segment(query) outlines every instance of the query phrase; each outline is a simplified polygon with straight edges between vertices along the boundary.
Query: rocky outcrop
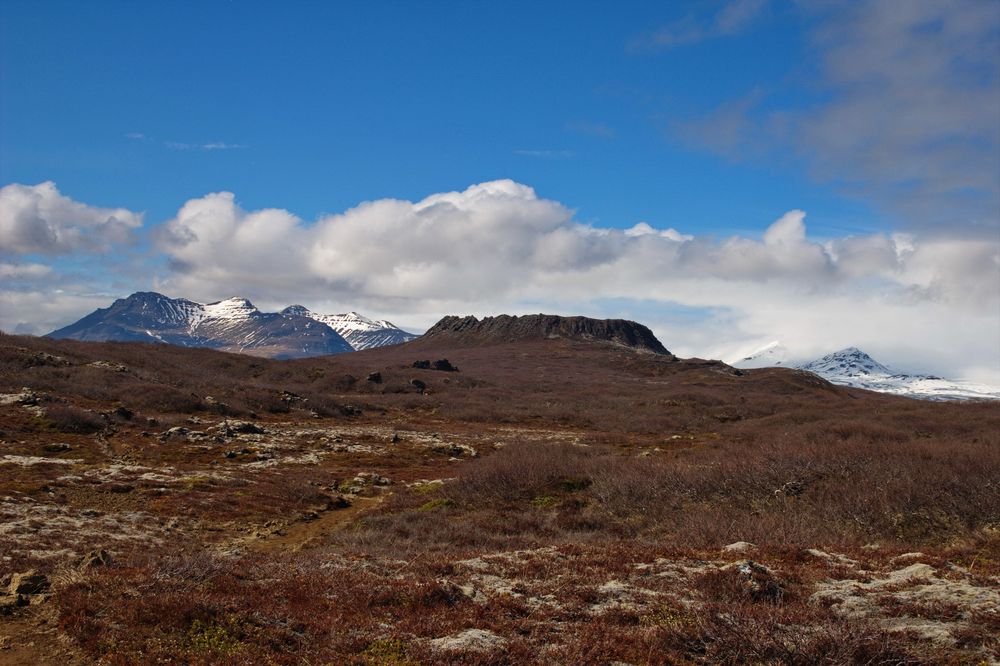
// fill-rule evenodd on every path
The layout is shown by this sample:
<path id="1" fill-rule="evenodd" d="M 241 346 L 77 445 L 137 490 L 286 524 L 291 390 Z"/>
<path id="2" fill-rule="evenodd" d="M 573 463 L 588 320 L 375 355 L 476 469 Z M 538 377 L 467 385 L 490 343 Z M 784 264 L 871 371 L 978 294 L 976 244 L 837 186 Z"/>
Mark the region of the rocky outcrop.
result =
<path id="1" fill-rule="evenodd" d="M 421 340 L 446 340 L 467 344 L 494 344 L 536 339 L 562 338 L 567 339 L 610 342 L 642 351 L 666 355 L 671 355 L 647 327 L 633 321 L 617 319 L 602 320 L 576 316 L 572 317 L 539 314 L 520 316 L 502 315 L 480 319 L 473 317 L 446 316 L 425 333 Z"/>

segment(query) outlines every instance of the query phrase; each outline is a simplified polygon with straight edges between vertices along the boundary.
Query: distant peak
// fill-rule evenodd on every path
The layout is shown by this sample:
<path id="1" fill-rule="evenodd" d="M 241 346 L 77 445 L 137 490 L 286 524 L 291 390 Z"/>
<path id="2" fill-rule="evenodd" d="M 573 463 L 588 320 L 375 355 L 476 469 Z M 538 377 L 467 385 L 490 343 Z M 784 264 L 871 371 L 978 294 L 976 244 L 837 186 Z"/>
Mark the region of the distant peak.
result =
<path id="1" fill-rule="evenodd" d="M 756 349 L 748 354 L 743 355 L 729 362 L 735 367 L 747 369 L 754 368 L 777 366 L 785 365 L 787 361 L 789 353 L 783 344 L 779 341 L 772 341 Z"/>
<path id="2" fill-rule="evenodd" d="M 237 305 L 245 307 L 254 307 L 252 303 L 247 299 L 243 297 L 230 297 L 230 298 L 219 301 L 212 303 L 206 305 L 219 305 L 226 304 Z"/>
<path id="3" fill-rule="evenodd" d="M 280 313 L 284 315 L 307 316 L 311 315 L 311 311 L 304 306 L 297 304 L 286 307 Z"/>
<path id="4" fill-rule="evenodd" d="M 240 297 L 234 297 L 227 299 L 203 305 L 204 314 L 209 317 L 222 319 L 245 318 L 253 316 L 258 310 L 248 299 Z"/>
<path id="5" fill-rule="evenodd" d="M 158 292 L 147 292 L 139 291 L 141 292 L 136 292 L 123 299 L 118 299 L 127 302 L 141 302 L 165 300 L 173 300 L 168 297 Z"/>
<path id="6" fill-rule="evenodd" d="M 801 366 L 802 369 L 813 371 L 820 374 L 834 372 L 850 375 L 870 375 L 874 374 L 891 375 L 892 371 L 887 367 L 876 361 L 867 353 L 856 347 L 847 347 Z"/>
<path id="7" fill-rule="evenodd" d="M 827 355 L 825 358 L 838 358 L 847 359 L 864 362 L 875 362 L 872 357 L 862 350 L 856 347 L 848 347 Z"/>

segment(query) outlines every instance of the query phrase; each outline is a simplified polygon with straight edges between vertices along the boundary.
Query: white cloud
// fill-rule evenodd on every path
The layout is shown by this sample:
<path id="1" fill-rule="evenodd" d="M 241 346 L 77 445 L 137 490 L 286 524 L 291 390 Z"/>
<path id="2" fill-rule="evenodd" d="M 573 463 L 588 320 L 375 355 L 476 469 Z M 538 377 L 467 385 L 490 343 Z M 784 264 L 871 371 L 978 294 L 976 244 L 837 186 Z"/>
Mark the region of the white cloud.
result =
<path id="1" fill-rule="evenodd" d="M 664 230 L 659 230 L 654 228 L 646 222 L 639 222 L 632 227 L 624 231 L 624 234 L 629 237 L 636 237 L 648 235 L 660 236 L 660 237 L 675 241 L 687 241 L 695 239 L 693 235 L 683 234 L 672 228 Z"/>
<path id="2" fill-rule="evenodd" d="M 156 229 L 155 240 L 169 267 L 146 283 L 108 285 L 98 271 L 61 272 L 59 264 L 0 261 L 0 330 L 45 333 L 109 303 L 113 292 L 153 287 L 172 295 L 208 301 L 242 294 L 267 310 L 301 302 L 320 312 L 358 309 L 418 330 L 445 314 L 554 313 L 633 318 L 651 326 L 669 348 L 680 355 L 727 358 L 753 344 L 778 339 L 802 359 L 856 344 L 896 368 L 1000 382 L 1000 241 L 928 238 L 907 234 L 873 234 L 811 241 L 803 210 L 790 210 L 761 232 L 760 239 L 736 236 L 717 240 L 640 222 L 625 230 L 581 225 L 565 204 L 538 196 L 530 187 L 504 179 L 430 196 L 418 202 L 389 199 L 368 202 L 309 224 L 284 209 L 242 210 L 231 193 L 221 192 L 187 201 L 173 218 Z M 130 232 L 141 218 L 127 211 L 98 209 L 63 198 L 50 182 L 35 187 L 9 186 L 0 191 L 7 249 L 85 253 Z M 25 219 L 51 230 L 46 242 L 24 240 Z M 122 280 L 138 259 L 126 251 L 114 260 Z"/>
<path id="3" fill-rule="evenodd" d="M 635 305 L 636 317 L 653 326 L 670 348 L 682 354 L 722 357 L 753 340 L 778 338 L 803 355 L 823 353 L 855 343 L 904 368 L 1000 375 L 1000 243 L 979 240 L 945 241 L 902 235 L 851 236 L 818 242 L 808 239 L 804 212 L 792 209 L 763 231 L 762 241 L 743 237 L 711 239 L 640 223 L 627 230 L 581 226 L 564 204 L 538 197 L 532 188 L 509 181 L 495 181 L 414 201 L 376 200 L 308 224 L 285 210 L 243 211 L 228 192 L 189 201 L 163 228 L 158 242 L 176 270 L 159 278 L 160 289 L 204 301 L 240 293 L 273 308 L 300 301 L 327 310 L 355 308 L 407 322 L 428 325 L 443 314 L 549 311 L 616 316 L 605 304 L 610 298 Z M 702 316 L 675 321 L 667 315 L 680 305 L 703 312 Z"/>
<path id="4" fill-rule="evenodd" d="M 214 151 L 221 150 L 229 150 L 245 148 L 246 146 L 239 144 L 228 143 L 219 141 L 204 143 L 192 143 L 172 141 L 168 141 L 163 144 L 169 148 L 175 150 L 187 151 L 194 150 Z"/>
<path id="5" fill-rule="evenodd" d="M 738 159 L 779 163 L 801 160 L 813 177 L 898 213 L 907 227 L 940 230 L 949 235 L 995 234 L 1000 225 L 1000 64 L 1000 4 L 990 0 L 910 1 L 861 0 L 848 3 L 800 3 L 804 15 L 815 27 L 807 49 L 783 84 L 771 90 L 754 89 L 688 121 L 674 123 L 675 135 L 683 141 Z"/>
<path id="6" fill-rule="evenodd" d="M 0 252 L 16 254 L 59 254 L 77 251 L 104 251 L 112 244 L 127 240 L 131 232 L 142 224 L 143 215 L 123 208 L 109 209 L 82 204 L 60 194 L 53 182 L 45 182 L 33 186 L 11 184 L 0 189 Z"/>
<path id="7" fill-rule="evenodd" d="M 686 45 L 696 44 L 707 40 L 734 35 L 745 30 L 757 20 L 767 7 L 769 0 L 731 0 L 710 18 L 706 19 L 690 14 L 663 26 L 651 34 L 642 36 L 632 41 L 630 48 L 634 50 L 668 49 Z"/>
<path id="8" fill-rule="evenodd" d="M 87 289 L 81 285 L 66 284 L 64 289 L 8 289 L 0 288 L 0 330 L 11 333 L 42 335 L 64 326 L 98 308 L 108 307 L 114 297 L 105 292 L 97 292 Z"/>
<path id="9" fill-rule="evenodd" d="M 0 262 L 0 278 L 14 279 L 35 278 L 35 279 L 47 276 L 52 272 L 51 267 L 44 265 L 35 263 L 17 264 Z"/>
<path id="10" fill-rule="evenodd" d="M 170 141 L 161 141 L 142 133 L 136 132 L 130 132 L 123 135 L 129 140 L 148 144 L 154 144 L 161 145 L 173 150 L 188 151 L 200 150 L 206 151 L 232 150 L 245 148 L 245 144 L 231 143 L 220 141 L 213 141 L 204 143 L 192 142 Z"/>

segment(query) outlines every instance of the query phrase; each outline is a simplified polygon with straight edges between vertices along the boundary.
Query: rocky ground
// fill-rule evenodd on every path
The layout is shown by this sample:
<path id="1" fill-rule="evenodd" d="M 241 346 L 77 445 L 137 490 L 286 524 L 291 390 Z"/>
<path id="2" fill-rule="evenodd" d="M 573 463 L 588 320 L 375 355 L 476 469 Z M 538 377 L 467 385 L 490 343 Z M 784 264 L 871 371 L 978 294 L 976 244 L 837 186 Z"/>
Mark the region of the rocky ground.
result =
<path id="1" fill-rule="evenodd" d="M 189 362 L 185 353 L 167 349 L 151 360 L 135 359 L 135 347 L 39 344 L 6 336 L 0 400 L 0 664 L 291 663 L 405 664 L 410 663 L 998 663 L 1000 656 L 1000 411 L 994 404 L 926 405 L 831 387 L 789 371 L 740 377 L 712 365 L 640 358 L 588 347 L 510 347 L 501 357 L 482 350 L 450 356 L 460 370 L 414 369 L 403 352 L 362 353 L 327 365 L 250 361 L 209 351 Z M 203 379 L 204 364 L 227 364 L 225 379 Z M 309 384 L 334 376 L 340 389 L 309 393 Z M 236 403 L 244 393 L 265 396 L 260 403 Z M 188 386 L 199 393 L 193 406 L 181 395 Z M 155 385 L 161 405 L 143 393 Z"/>

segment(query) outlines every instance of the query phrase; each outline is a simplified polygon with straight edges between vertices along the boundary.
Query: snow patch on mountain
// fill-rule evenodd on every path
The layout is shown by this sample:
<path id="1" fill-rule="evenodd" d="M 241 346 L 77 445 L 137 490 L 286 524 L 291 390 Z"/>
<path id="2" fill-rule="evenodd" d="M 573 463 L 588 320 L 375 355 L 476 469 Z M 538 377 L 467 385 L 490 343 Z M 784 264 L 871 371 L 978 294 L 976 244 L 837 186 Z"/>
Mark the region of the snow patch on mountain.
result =
<path id="1" fill-rule="evenodd" d="M 419 336 L 402 330 L 387 320 L 373 320 L 353 311 L 341 314 L 325 314 L 315 313 L 300 304 L 283 309 L 282 314 L 292 314 L 308 317 L 329 326 L 344 338 L 357 351 L 406 342 L 414 339 Z"/>
<path id="2" fill-rule="evenodd" d="M 212 319 L 226 321 L 244 321 L 252 317 L 260 311 L 247 299 L 238 297 L 235 297 L 213 303 L 205 304 L 200 306 L 204 319 Z"/>
<path id="3" fill-rule="evenodd" d="M 835 384 L 921 399 L 942 400 L 1000 399 L 1000 388 L 976 383 L 949 380 L 930 375 L 910 374 L 897 372 L 880 363 L 863 351 L 855 347 L 849 347 L 805 363 L 789 362 L 786 348 L 778 342 L 772 342 L 731 365 L 745 369 L 777 366 L 792 367 L 811 372 Z"/>
<path id="4" fill-rule="evenodd" d="M 747 369 L 780 366 L 787 366 L 789 358 L 788 349 L 778 341 L 773 341 L 749 353 L 732 360 L 728 363 L 736 368 Z"/>

